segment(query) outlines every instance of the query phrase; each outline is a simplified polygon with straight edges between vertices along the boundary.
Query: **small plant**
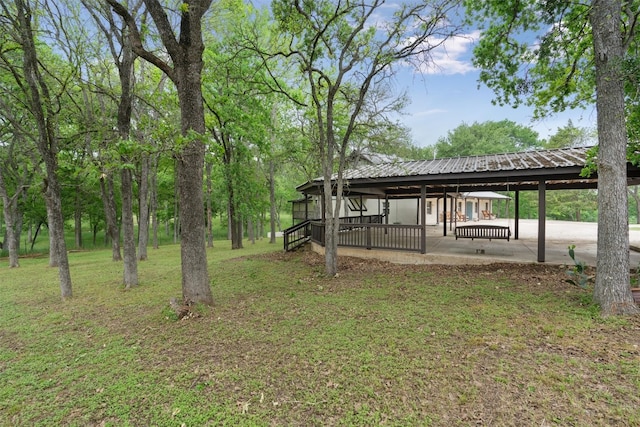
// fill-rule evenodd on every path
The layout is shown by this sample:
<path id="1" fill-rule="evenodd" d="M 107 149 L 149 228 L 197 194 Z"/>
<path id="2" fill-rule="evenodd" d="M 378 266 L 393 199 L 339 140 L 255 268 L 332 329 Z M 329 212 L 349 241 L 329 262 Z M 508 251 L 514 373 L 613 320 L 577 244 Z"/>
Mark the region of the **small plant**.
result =
<path id="1" fill-rule="evenodd" d="M 565 280 L 571 284 L 579 287 L 583 289 L 587 289 L 594 278 L 594 276 L 589 276 L 586 272 L 586 266 L 584 262 L 576 260 L 575 255 L 575 245 L 568 246 L 569 255 L 574 262 L 574 266 L 566 272 L 570 278 Z"/>
<path id="2" fill-rule="evenodd" d="M 636 267 L 634 272 L 632 269 L 632 273 L 630 277 L 630 283 L 632 288 L 640 286 L 640 262 L 637 267 Z"/>

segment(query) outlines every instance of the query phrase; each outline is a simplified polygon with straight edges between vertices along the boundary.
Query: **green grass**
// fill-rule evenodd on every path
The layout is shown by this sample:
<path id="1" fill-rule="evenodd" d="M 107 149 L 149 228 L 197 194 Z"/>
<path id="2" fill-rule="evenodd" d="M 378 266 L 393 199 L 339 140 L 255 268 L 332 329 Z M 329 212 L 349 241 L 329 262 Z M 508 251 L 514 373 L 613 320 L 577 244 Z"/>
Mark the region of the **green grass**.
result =
<path id="1" fill-rule="evenodd" d="M 149 260 L 139 264 L 140 286 L 125 292 L 121 284 L 122 264 L 111 262 L 109 250 L 70 253 L 74 299 L 60 301 L 56 270 L 47 267 L 47 257 L 22 259 L 20 268 L 0 270 L 0 425 L 156 425 L 160 426 L 239 425 L 567 425 L 640 425 L 640 321 L 636 319 L 600 319 L 588 296 L 564 283 L 563 270 L 544 266 L 400 266 L 353 259 L 343 260 L 338 278 L 325 278 L 321 258 L 309 253 L 281 254 L 282 242 L 270 246 L 265 239 L 232 252 L 227 241 L 208 251 L 214 307 L 197 307 L 197 317 L 177 321 L 168 307 L 169 298 L 181 296 L 179 247 L 171 244 L 149 252 Z"/>

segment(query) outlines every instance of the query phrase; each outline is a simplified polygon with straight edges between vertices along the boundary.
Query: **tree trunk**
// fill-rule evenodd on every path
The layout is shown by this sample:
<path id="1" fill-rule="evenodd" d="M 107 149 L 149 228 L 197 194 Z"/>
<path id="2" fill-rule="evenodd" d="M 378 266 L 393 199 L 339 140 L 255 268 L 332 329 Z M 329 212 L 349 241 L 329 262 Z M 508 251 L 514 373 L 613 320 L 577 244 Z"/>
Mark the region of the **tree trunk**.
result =
<path id="1" fill-rule="evenodd" d="M 235 206 L 235 202 L 233 196 L 233 191 L 230 187 L 229 206 L 229 217 L 231 234 L 231 238 L 232 250 L 239 249 L 243 249 L 242 238 L 242 223 L 238 216 Z"/>
<path id="2" fill-rule="evenodd" d="M 148 154 L 143 154 L 141 161 L 141 170 L 138 190 L 139 192 L 139 206 L 138 229 L 138 260 L 148 260 L 147 248 L 149 239 L 149 205 L 148 201 L 149 185 L 149 174 L 150 162 Z"/>
<path id="3" fill-rule="evenodd" d="M 137 263 L 133 214 L 133 184 L 131 159 L 122 155 L 121 177 L 122 207 L 122 220 L 124 267 L 123 280 L 126 290 L 138 285 Z M 117 63 L 121 89 L 120 97 L 118 106 L 117 121 L 118 134 L 122 142 L 126 143 L 130 137 L 131 121 L 133 101 L 133 82 L 134 64 L 136 57 L 132 49 L 130 38 L 124 33 L 121 57 Z"/>
<path id="4" fill-rule="evenodd" d="M 231 203 L 228 203 L 227 208 L 227 240 L 228 240 L 233 242 L 233 227 L 231 207 Z"/>
<path id="5" fill-rule="evenodd" d="M 205 132 L 204 113 L 201 82 L 202 58 L 203 45 L 199 22 L 192 22 L 190 24 L 199 27 L 190 32 L 190 37 L 199 37 L 199 40 L 192 40 L 193 44 L 188 47 L 185 63 L 176 63 L 177 84 L 183 136 L 190 139 L 178 155 L 178 182 L 180 203 L 181 251 L 183 302 L 188 305 L 196 303 L 213 305 L 213 298 L 210 285 L 207 264 L 205 237 L 205 217 L 203 201 L 203 176 L 205 149 L 203 138 Z"/>
<path id="6" fill-rule="evenodd" d="M 158 200 L 157 193 L 158 195 L 157 180 L 157 171 L 158 155 L 154 154 L 151 158 L 152 162 L 150 170 L 150 208 L 151 212 L 152 234 L 152 243 L 153 249 L 158 249 L 158 229 L 159 225 L 158 214 Z"/>
<path id="7" fill-rule="evenodd" d="M 252 244 L 255 244 L 255 224 L 252 217 L 250 215 L 247 221 L 248 239 Z"/>
<path id="8" fill-rule="evenodd" d="M 213 248 L 213 227 L 212 222 L 213 218 L 212 207 L 212 199 L 213 195 L 212 188 L 212 162 L 208 161 L 206 164 L 206 207 L 207 229 L 206 233 L 207 239 L 207 248 Z"/>
<path id="9" fill-rule="evenodd" d="M 50 222 L 49 227 L 49 232 L 53 234 L 53 239 L 55 256 L 58 268 L 61 291 L 61 298 L 66 299 L 72 297 L 72 285 L 66 245 L 64 234 L 64 220 L 62 212 L 61 193 L 56 173 L 57 169 L 57 159 L 53 154 L 49 154 L 45 160 L 48 179 L 48 187 L 45 193 L 50 212 L 49 218 Z"/>
<path id="10" fill-rule="evenodd" d="M 175 156 L 177 166 L 179 202 L 179 224 L 180 229 L 183 303 L 188 306 L 195 303 L 211 305 L 213 301 L 207 267 L 203 197 L 202 189 L 205 148 L 204 138 L 205 126 L 201 79 L 202 75 L 204 45 L 202 35 L 202 17 L 211 5 L 211 0 L 191 0 L 184 3 L 181 11 L 178 39 L 164 7 L 159 0 L 145 0 L 145 5 L 155 24 L 161 39 L 171 58 L 170 62 L 144 49 L 142 40 L 135 21 L 124 6 L 115 0 L 107 0 L 111 7 L 126 20 L 135 41 L 136 53 L 151 62 L 163 71 L 176 84 L 181 117 L 181 132 L 184 140 Z"/>
<path id="11" fill-rule="evenodd" d="M 5 221 L 5 235 L 3 244 L 5 245 L 4 249 L 7 249 L 9 253 L 9 267 L 14 268 L 19 267 L 18 249 L 16 245 L 16 233 L 19 237 L 19 230 L 16 226 L 17 220 L 16 216 L 17 206 L 18 193 L 9 199 L 2 172 L 0 169 L 0 199 L 2 202 L 3 210 L 3 214 Z"/>
<path id="12" fill-rule="evenodd" d="M 174 221 L 173 236 L 173 242 L 174 244 L 178 243 L 179 239 L 180 228 L 179 211 L 181 208 L 179 205 L 179 193 L 178 174 L 177 169 L 178 167 L 177 162 L 174 162 L 174 196 L 173 217 Z"/>
<path id="13" fill-rule="evenodd" d="M 594 300 L 600 304 L 603 315 L 639 314 L 640 310 L 634 303 L 630 288 L 629 247 L 626 162 L 626 148 L 627 142 L 625 122 L 623 78 L 621 69 L 623 58 L 621 31 L 621 0 L 593 0 L 590 18 L 592 27 L 596 73 L 596 102 L 599 145 L 598 162 L 598 209 L 599 213 L 598 226 L 597 272 L 594 290 Z"/>
<path id="14" fill-rule="evenodd" d="M 277 216 L 275 189 L 275 165 L 273 160 L 269 160 L 269 180 L 270 202 L 270 230 L 271 234 L 269 243 L 276 243 L 276 214 Z"/>
<path id="15" fill-rule="evenodd" d="M 74 227 L 75 245 L 76 249 L 80 249 L 83 247 L 82 234 L 82 200 L 78 186 L 76 187 L 75 198 L 74 221 Z"/>
<path id="16" fill-rule="evenodd" d="M 122 203 L 122 220 L 123 242 L 124 265 L 123 282 L 127 290 L 134 286 L 138 285 L 137 262 L 136 254 L 135 237 L 133 214 L 133 192 L 132 173 L 129 167 L 124 167 L 121 171 Z"/>
<path id="17" fill-rule="evenodd" d="M 64 236 L 64 223 L 61 202 L 61 193 L 57 175 L 57 159 L 58 143 L 56 133 L 56 118 L 52 108 L 48 88 L 45 80 L 40 73 L 36 49 L 31 26 L 31 12 L 22 0 L 15 1 L 24 58 L 24 73 L 28 88 L 29 102 L 38 132 L 37 145 L 45 166 L 46 173 L 45 190 L 45 198 L 47 203 L 49 223 L 49 230 L 53 235 L 50 241 L 53 246 L 49 249 L 55 253 L 58 267 L 61 295 L 63 299 L 72 298 L 72 285 Z"/>
<path id="18" fill-rule="evenodd" d="M 50 199 L 47 197 L 46 192 L 49 186 L 49 181 L 45 178 L 45 188 L 43 194 L 45 201 L 46 208 L 47 212 L 47 224 L 49 239 L 49 267 L 56 268 L 59 266 L 59 254 L 58 243 L 54 229 L 55 225 L 53 217 L 53 211 L 54 207 L 50 206 Z"/>
<path id="19" fill-rule="evenodd" d="M 117 213 L 114 190 L 113 178 L 112 174 L 108 174 L 103 172 L 100 178 L 100 185 L 102 196 L 103 206 L 105 214 L 106 230 L 106 235 L 111 239 L 112 253 L 112 261 L 121 261 L 122 259 L 120 247 L 120 233 L 117 220 Z"/>
<path id="20" fill-rule="evenodd" d="M 16 221 L 15 221 L 14 244 L 16 249 L 16 253 L 19 254 L 21 247 L 20 240 L 22 228 L 23 228 L 24 216 L 19 204 L 16 206 L 15 215 Z"/>

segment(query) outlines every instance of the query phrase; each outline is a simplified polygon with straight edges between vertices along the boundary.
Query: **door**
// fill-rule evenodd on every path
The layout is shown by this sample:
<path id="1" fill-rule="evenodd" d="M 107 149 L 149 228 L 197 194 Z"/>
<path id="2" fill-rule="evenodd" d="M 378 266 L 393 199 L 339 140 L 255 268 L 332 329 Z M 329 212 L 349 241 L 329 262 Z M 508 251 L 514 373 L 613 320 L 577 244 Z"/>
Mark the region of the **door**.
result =
<path id="1" fill-rule="evenodd" d="M 472 220 L 474 217 L 473 211 L 474 203 L 471 201 L 466 201 L 465 212 L 467 220 Z"/>

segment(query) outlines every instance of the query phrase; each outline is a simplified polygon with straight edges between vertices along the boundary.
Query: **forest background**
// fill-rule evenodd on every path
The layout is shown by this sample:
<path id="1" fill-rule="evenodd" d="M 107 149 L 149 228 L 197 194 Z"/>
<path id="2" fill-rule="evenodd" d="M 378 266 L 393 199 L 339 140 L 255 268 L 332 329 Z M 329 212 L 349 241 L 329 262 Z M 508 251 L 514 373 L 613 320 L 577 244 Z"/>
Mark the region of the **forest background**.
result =
<path id="1" fill-rule="evenodd" d="M 626 4 L 594 3 L 592 8 L 554 3 L 542 11 L 536 3 L 510 5 L 515 15 L 504 16 L 501 7 L 449 0 L 389 6 L 377 0 L 370 4 L 273 1 L 269 10 L 236 0 L 192 0 L 175 6 L 152 0 L 124 4 L 116 0 L 71 1 L 1 1 L 3 33 L 0 66 L 3 85 L 0 195 L 10 267 L 17 267 L 23 231 L 26 235 L 24 249 L 31 248 L 45 223 L 49 232 L 49 265 L 59 267 L 62 298 L 72 297 L 64 230 L 73 228 L 75 248 L 84 248 L 83 228 L 90 228 L 94 247 L 101 229 L 116 261 L 124 258 L 124 287 L 137 286 L 137 260 L 146 260 L 148 244 L 158 247 L 160 229 L 181 243 L 183 296 L 185 303 L 212 303 L 204 246 L 213 247 L 214 221 L 225 223 L 232 250 L 242 248 L 245 235 L 252 240 L 264 236 L 267 220 L 272 238 L 283 225 L 279 217 L 296 184 L 323 175 L 325 192 L 336 192 L 336 207 L 326 198 L 327 275 L 337 273 L 336 238 L 344 171 L 354 154 L 365 152 L 383 154 L 399 160 L 469 155 L 589 144 L 597 138 L 590 130 L 575 128 L 571 122 L 544 141 L 531 129 L 508 120 L 460 125 L 430 147 L 415 147 L 409 130 L 393 118 L 407 106 L 407 95 L 393 92 L 397 64 L 420 66 L 431 63 L 434 50 L 470 24 L 488 26 L 475 51 L 475 62 L 482 71 L 480 79 L 495 91 L 498 104 L 535 105 L 536 114 L 548 114 L 592 102 L 598 75 L 602 85 L 615 81 L 616 87 L 598 91 L 600 153 L 596 160 L 601 178 L 600 192 L 564 192 L 547 200 L 552 219 L 595 220 L 599 204 L 601 221 L 602 253 L 629 245 L 612 239 L 625 236 L 631 210 L 638 221 L 637 188 L 628 198 L 623 170 L 626 141 L 624 115 L 633 144 L 637 120 L 636 57 L 626 55 L 637 46 L 634 28 L 639 15 Z M 534 29 L 544 31 L 537 46 L 511 40 L 513 25 L 503 26 L 515 17 L 524 32 L 530 17 L 539 19 Z M 596 30 L 611 28 L 592 19 L 616 17 L 623 31 L 609 39 L 602 54 L 594 55 L 589 40 L 602 36 Z M 574 61 L 571 69 L 609 58 L 613 65 L 564 76 L 562 60 Z M 524 195 L 521 208 L 524 217 L 535 217 L 534 195 Z M 620 282 L 627 283 L 628 268 L 619 268 Z M 613 265 L 599 256 L 599 268 Z M 569 40 L 580 42 L 575 53 Z M 628 209 L 628 199 L 637 201 Z"/>
<path id="2" fill-rule="evenodd" d="M 59 1 L 38 11 L 37 45 L 51 95 L 46 108 L 55 113 L 60 147 L 58 157 L 65 228 L 75 236 L 68 244 L 77 249 L 111 244 L 116 231 L 108 231 L 110 211 L 118 224 L 122 215 L 121 170 L 132 171 L 132 194 L 139 258 L 145 259 L 147 243 L 155 247 L 162 241 L 179 241 L 178 205 L 174 151 L 180 140 L 176 93 L 165 77 L 142 60 L 135 60 L 131 139 L 122 140 L 115 131 L 120 83 L 113 59 L 119 57 L 118 47 L 100 32 L 106 31 L 115 37 L 122 32 L 109 11 L 96 4 Z M 207 23 L 204 80 L 204 95 L 208 127 L 204 193 L 208 246 L 215 240 L 232 239 L 232 222 L 242 223 L 242 236 L 251 240 L 267 236 L 270 221 L 277 232 L 290 225 L 290 201 L 297 198 L 295 186 L 320 175 L 319 164 L 313 150 L 314 124 L 306 109 L 274 87 L 259 55 L 241 47 L 238 41 L 246 32 L 261 31 L 267 40 L 274 29 L 267 9 L 257 9 L 238 1 L 217 2 Z M 48 223 L 46 206 L 42 194 L 46 182 L 42 161 L 35 148 L 36 130 L 21 84 L 25 81 L 19 73 L 22 59 L 6 30 L 0 72 L 6 94 L 2 97 L 0 142 L 2 209 L 0 236 L 7 242 L 7 217 L 14 219 L 21 254 L 47 249 L 47 244 L 38 244 Z M 369 132 L 359 135 L 349 151 L 383 154 L 406 160 L 471 155 L 595 144 L 595 130 L 575 127 L 571 122 L 544 141 L 530 127 L 507 120 L 459 125 L 432 146 L 419 147 L 412 141 L 411 131 L 389 114 L 379 116 Z M 548 211 L 550 219 L 594 221 L 598 218 L 594 191 L 566 191 L 549 194 Z M 525 193 L 521 198 L 521 213 L 529 219 L 537 216 L 537 197 Z M 629 210 L 631 221 L 638 222 L 638 189 L 632 187 Z M 383 96 L 399 100 L 395 108 L 402 110 L 407 97 L 389 92 Z M 279 77 L 293 86 L 296 82 L 283 64 Z M 3 255 L 7 255 L 8 245 L 3 244 Z M 233 248 L 243 247 L 240 238 Z"/>

